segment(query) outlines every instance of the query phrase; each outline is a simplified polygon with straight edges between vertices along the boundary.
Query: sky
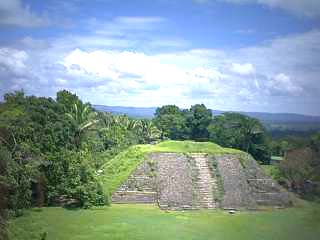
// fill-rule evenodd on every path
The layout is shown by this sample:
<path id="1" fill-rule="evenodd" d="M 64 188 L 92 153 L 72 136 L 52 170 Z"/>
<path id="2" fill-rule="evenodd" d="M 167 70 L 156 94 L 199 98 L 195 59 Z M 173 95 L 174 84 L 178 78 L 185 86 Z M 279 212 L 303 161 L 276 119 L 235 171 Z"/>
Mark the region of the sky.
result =
<path id="1" fill-rule="evenodd" d="M 208 108 L 221 110 L 242 111 L 299 113 L 320 116 L 320 0 L 119 0 L 27 0 L 0 0 L 0 101 L 5 93 L 22 90 L 28 95 L 54 97 L 57 91 L 65 89 L 77 94 L 80 98 L 93 104 L 117 106 L 151 107 L 174 104 L 185 109 L 196 103 L 204 103 Z"/>

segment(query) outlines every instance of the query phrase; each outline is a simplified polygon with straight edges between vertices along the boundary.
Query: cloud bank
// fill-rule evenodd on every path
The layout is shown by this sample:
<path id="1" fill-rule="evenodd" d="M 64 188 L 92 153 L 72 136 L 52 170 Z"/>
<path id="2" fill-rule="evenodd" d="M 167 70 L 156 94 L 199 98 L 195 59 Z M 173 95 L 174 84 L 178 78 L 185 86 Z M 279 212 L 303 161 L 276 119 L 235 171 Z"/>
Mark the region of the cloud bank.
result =
<path id="1" fill-rule="evenodd" d="M 110 48 L 105 43 L 117 41 L 116 35 L 105 36 L 100 44 L 101 35 L 95 33 L 85 38 L 91 41 L 84 41 L 82 36 L 71 36 L 47 41 L 34 39 L 30 37 L 22 39 L 10 47 L 0 47 L 0 94 L 9 91 L 23 89 L 29 94 L 34 94 L 54 96 L 55 92 L 61 89 L 69 89 L 74 91 L 86 100 L 93 103 L 111 105 L 157 106 L 165 104 L 176 104 L 182 107 L 186 107 L 196 103 L 202 102 L 212 108 L 235 110 L 252 110 L 263 107 L 265 111 L 276 111 L 297 112 L 320 114 L 314 110 L 319 102 L 315 100 L 320 93 L 319 77 L 320 73 L 319 59 L 320 49 L 320 31 L 314 30 L 309 32 L 276 39 L 262 45 L 234 50 L 208 49 L 192 49 L 176 51 L 168 51 L 164 53 L 146 53 L 139 49 L 140 42 L 131 41 L 127 39 L 123 46 Z M 127 43 L 132 45 L 136 50 L 128 50 Z"/>

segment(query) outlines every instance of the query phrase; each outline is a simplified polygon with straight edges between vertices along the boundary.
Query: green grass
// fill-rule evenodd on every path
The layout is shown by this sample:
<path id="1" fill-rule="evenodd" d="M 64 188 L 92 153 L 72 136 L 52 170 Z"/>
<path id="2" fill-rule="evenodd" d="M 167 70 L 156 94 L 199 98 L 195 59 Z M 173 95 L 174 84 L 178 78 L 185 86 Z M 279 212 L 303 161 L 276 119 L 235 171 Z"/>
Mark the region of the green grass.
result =
<path id="1" fill-rule="evenodd" d="M 271 176 L 274 180 L 279 181 L 281 178 L 281 174 L 279 169 L 278 166 L 272 165 L 261 165 L 262 169 L 264 170 L 267 175 Z"/>
<path id="2" fill-rule="evenodd" d="M 261 165 L 262 169 L 264 170 L 266 174 L 271 175 L 273 174 L 271 173 L 277 169 L 277 167 L 273 165 L 272 165 Z"/>
<path id="3" fill-rule="evenodd" d="M 105 191 L 111 193 L 115 191 L 129 176 L 132 171 L 145 159 L 146 155 L 152 152 L 164 152 L 187 153 L 192 153 L 199 152 L 213 154 L 236 153 L 241 153 L 241 151 L 233 149 L 228 148 L 224 148 L 216 144 L 208 142 L 179 141 L 165 141 L 155 145 L 137 145 L 129 147 L 128 149 L 122 152 L 106 163 L 103 167 L 103 173 L 101 176 L 101 178 L 105 187 Z"/>
<path id="4" fill-rule="evenodd" d="M 9 224 L 10 235 L 12 240 L 37 240 L 42 233 L 47 232 L 47 240 L 140 240 L 144 239 L 153 240 L 225 240 L 300 240 L 304 239 L 313 240 L 318 240 L 320 235 L 320 210 L 319 205 L 307 205 L 307 207 L 259 212 L 242 212 L 232 215 L 220 210 L 177 212 L 165 212 L 152 205 L 114 205 L 110 207 L 104 207 L 87 210 L 68 210 L 61 208 L 44 208 L 40 210 L 29 210 L 24 216 L 11 220 Z"/>
<path id="5" fill-rule="evenodd" d="M 241 151 L 229 148 L 224 148 L 214 143 L 208 142 L 204 142 L 184 141 L 165 141 L 153 146 L 151 149 L 152 152 L 168 152 L 189 153 L 209 153 L 214 154 L 233 153 L 240 153 Z"/>

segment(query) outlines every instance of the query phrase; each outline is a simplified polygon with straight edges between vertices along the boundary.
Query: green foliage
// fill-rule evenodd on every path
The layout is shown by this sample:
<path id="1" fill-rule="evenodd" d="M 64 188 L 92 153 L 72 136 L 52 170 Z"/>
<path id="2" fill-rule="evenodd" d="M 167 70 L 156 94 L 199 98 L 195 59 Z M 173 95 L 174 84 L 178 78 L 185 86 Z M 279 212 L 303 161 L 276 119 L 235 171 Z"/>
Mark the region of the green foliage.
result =
<path id="1" fill-rule="evenodd" d="M 29 146 L 25 144 L 21 144 L 13 153 L 7 152 L 2 148 L 1 153 L 2 151 L 1 158 L 6 159 L 7 171 L 5 179 L 9 187 L 8 205 L 9 209 L 13 210 L 15 215 L 21 215 L 24 209 L 31 206 L 31 185 L 34 180 L 39 173 L 38 167 L 40 160 L 36 156 L 37 153 L 32 151 Z"/>
<path id="2" fill-rule="evenodd" d="M 167 105 L 160 108 L 157 108 L 156 111 L 154 120 L 155 124 L 159 129 L 161 132 L 161 137 L 162 139 L 167 138 L 174 139 L 172 140 L 183 139 L 187 139 L 188 137 L 186 123 L 186 119 L 184 114 L 177 106 L 173 105 Z"/>
<path id="3" fill-rule="evenodd" d="M 56 100 L 58 104 L 62 106 L 64 112 L 71 112 L 73 109 L 75 104 L 77 105 L 81 105 L 82 103 L 80 99 L 74 94 L 66 90 L 62 90 L 62 91 L 57 92 Z"/>
<path id="4" fill-rule="evenodd" d="M 284 156 L 286 152 L 287 151 L 291 148 L 292 148 L 287 140 L 273 140 L 270 145 L 272 153 L 272 155 L 279 156 Z"/>
<path id="5" fill-rule="evenodd" d="M 283 180 L 279 167 L 274 165 L 262 165 L 262 167 L 266 174 L 272 177 L 275 181 L 280 182 Z"/>
<path id="6" fill-rule="evenodd" d="M 231 147 L 236 148 L 251 154 L 254 158 L 261 161 L 267 165 L 270 161 L 270 152 L 268 139 L 266 135 L 266 131 L 260 122 L 256 119 L 237 113 L 226 113 L 215 117 L 210 125 L 209 124 L 208 130 L 210 134 L 210 140 L 219 144 L 225 147 Z"/>
<path id="7" fill-rule="evenodd" d="M 207 141 L 209 136 L 208 127 L 212 119 L 212 114 L 211 110 L 206 108 L 204 104 L 198 104 L 191 106 L 191 108 L 187 111 L 185 111 L 186 117 L 187 127 L 189 128 L 190 134 L 190 139 L 203 141 Z"/>
<path id="8" fill-rule="evenodd" d="M 142 141 L 142 143 L 150 143 L 159 139 L 161 134 L 160 130 L 157 128 L 153 121 L 147 120 L 148 119 L 144 119 L 139 121 L 139 127 L 137 130 L 137 135 L 141 137 Z"/>
<path id="9" fill-rule="evenodd" d="M 211 110 L 206 108 L 204 104 L 196 104 L 188 110 L 180 110 L 176 105 L 168 105 L 157 109 L 154 120 L 155 124 L 161 131 L 161 137 L 176 140 L 180 140 L 191 139 L 197 141 L 211 141 L 217 143 L 222 146 L 236 148 L 251 154 L 256 159 L 264 163 L 270 163 L 270 146 L 266 131 L 262 124 L 256 119 L 237 113 L 225 113 L 219 116 L 213 118 Z"/>
<path id="10" fill-rule="evenodd" d="M 99 117 L 101 123 L 99 127 L 98 133 L 104 145 L 105 149 L 109 150 L 112 149 L 117 149 L 116 153 L 126 148 L 131 145 L 138 144 L 140 140 L 141 140 L 137 134 L 138 124 L 138 120 L 131 119 L 124 115 L 116 116 L 106 113 L 100 113 Z"/>
<path id="11" fill-rule="evenodd" d="M 0 145 L 0 233 L 1 239 L 6 240 L 7 238 L 7 226 L 6 222 L 7 218 L 7 204 L 8 199 L 7 198 L 8 192 L 7 175 L 7 163 L 10 158 L 10 153 L 4 147 Z"/>
<path id="12" fill-rule="evenodd" d="M 79 103 L 75 103 L 72 108 L 71 112 L 67 113 L 66 114 L 75 129 L 74 134 L 74 141 L 77 147 L 80 148 L 80 146 L 83 141 L 84 134 L 95 124 L 99 121 L 96 118 L 97 113 L 92 111 L 91 107 L 87 104 L 82 104 L 81 102 Z"/>
<path id="13" fill-rule="evenodd" d="M 40 178 L 44 178 L 45 199 L 47 204 L 51 204 L 54 198 L 61 195 L 78 200 L 83 207 L 105 204 L 106 201 L 102 186 L 98 181 L 96 171 L 98 167 L 105 163 L 105 147 L 97 148 L 102 145 L 102 140 L 89 133 L 89 129 L 97 122 L 95 113 L 88 104 L 83 104 L 77 96 L 66 91 L 57 92 L 57 101 L 50 98 L 40 98 L 32 96 L 25 96 L 23 92 L 10 93 L 5 95 L 5 102 L 0 105 L 0 142 L 10 153 L 5 161 L 8 167 L 6 175 L 6 180 L 10 189 L 8 201 L 8 205 L 16 214 L 20 214 L 24 208 L 29 208 L 39 193 L 35 187 Z"/>
<path id="14" fill-rule="evenodd" d="M 156 125 L 161 131 L 161 138 L 169 138 L 175 140 L 180 140 L 189 139 L 201 141 L 207 141 L 209 134 L 207 128 L 211 121 L 212 117 L 211 110 L 207 109 L 204 104 L 196 104 L 188 110 L 180 110 L 177 106 L 173 105 L 167 105 L 157 109 L 155 115 L 154 121 Z"/>
<path id="15" fill-rule="evenodd" d="M 56 183 L 57 185 L 51 187 L 48 198 L 49 198 L 49 202 L 53 202 L 56 197 L 63 195 L 70 199 L 77 199 L 82 207 L 90 207 L 96 205 L 103 205 L 109 202 L 104 192 L 94 165 L 93 155 L 89 151 L 83 150 L 79 151 L 67 151 L 60 153 L 61 156 L 56 157 L 54 165 L 50 166 L 52 172 L 47 175 L 49 180 Z"/>

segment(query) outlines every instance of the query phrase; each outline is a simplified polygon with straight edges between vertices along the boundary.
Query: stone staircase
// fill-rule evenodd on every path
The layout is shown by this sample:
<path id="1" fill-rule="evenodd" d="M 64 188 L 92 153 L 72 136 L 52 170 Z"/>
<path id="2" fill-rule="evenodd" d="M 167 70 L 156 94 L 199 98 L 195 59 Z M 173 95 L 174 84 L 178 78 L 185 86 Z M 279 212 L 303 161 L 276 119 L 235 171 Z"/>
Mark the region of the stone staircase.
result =
<path id="1" fill-rule="evenodd" d="M 199 153 L 195 153 L 191 155 L 194 160 L 198 171 L 197 184 L 199 196 L 199 202 L 200 208 L 216 208 L 218 207 L 213 197 L 214 192 L 216 192 L 218 187 L 217 186 L 216 179 L 212 177 L 212 173 L 209 167 L 208 158 L 206 154 Z"/>

